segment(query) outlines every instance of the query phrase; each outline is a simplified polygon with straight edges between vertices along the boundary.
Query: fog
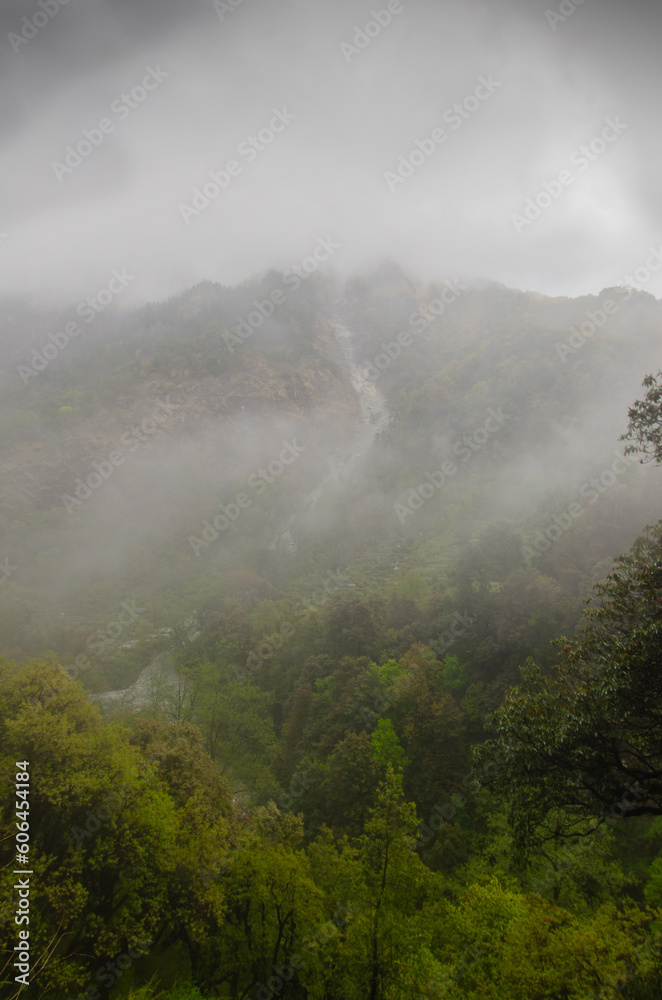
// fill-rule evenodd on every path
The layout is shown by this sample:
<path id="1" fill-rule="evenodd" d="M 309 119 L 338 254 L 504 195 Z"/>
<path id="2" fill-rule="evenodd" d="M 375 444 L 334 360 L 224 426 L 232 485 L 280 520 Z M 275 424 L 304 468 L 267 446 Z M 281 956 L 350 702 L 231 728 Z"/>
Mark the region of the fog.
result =
<path id="1" fill-rule="evenodd" d="M 19 868 L 2 876 L 17 905 L 5 947 L 31 997 L 104 996 L 166 1000 L 220 996 L 356 997 L 455 996 L 528 996 L 534 979 L 546 997 L 625 988 L 628 996 L 653 997 L 662 851 L 659 674 L 662 591 L 662 250 L 661 0 L 142 0 L 5 0 L 0 6 L 2 203 L 0 207 L 0 744 L 9 763 L 7 821 Z M 611 824 L 635 816 L 631 838 Z M 535 940 L 535 969 L 520 945 Z"/>
<path id="2" fill-rule="evenodd" d="M 0 295 L 25 294 L 42 306 L 74 304 L 106 286 L 114 268 L 133 276 L 117 304 L 130 305 L 162 299 L 206 278 L 230 286 L 274 267 L 284 270 L 306 258 L 320 237 L 339 244 L 328 267 L 348 276 L 388 256 L 423 277 L 483 278 L 548 294 L 580 295 L 628 280 L 642 287 L 633 273 L 662 241 L 662 204 L 659 187 L 660 125 L 658 50 L 662 12 L 656 3 L 585 2 L 547 7 L 549 0 L 445 3 L 392 0 L 392 6 L 295 0 L 196 1 L 44 0 L 44 5 L 7 0 L 1 9 L 4 129 L 0 157 L 4 182 L 0 226 Z M 206 185 L 216 195 L 193 210 L 194 191 Z M 653 273 L 645 289 L 659 296 L 662 280 Z M 540 197 L 544 208 L 523 216 L 528 200 Z M 209 180 L 212 171 L 224 179 L 223 191 Z"/>
<path id="3" fill-rule="evenodd" d="M 313 571 L 355 561 L 401 572 L 400 544 L 415 539 L 430 578 L 439 570 L 424 541 L 445 550 L 443 568 L 493 520 L 507 517 L 523 538 L 578 497 L 589 512 L 591 478 L 609 470 L 644 375 L 659 366 L 662 227 L 660 219 L 658 69 L 659 8 L 643 4 L 452 3 L 399 0 L 358 9 L 355 4 L 248 0 L 153 3 L 45 0 L 33 6 L 11 0 L 2 9 L 4 122 L 0 155 L 5 181 L 0 221 L 0 438 L 3 443 L 0 554 L 10 553 L 4 622 L 9 648 L 42 648 L 71 615 L 88 624 L 131 594 L 158 605 L 152 624 L 189 616 L 240 570 L 277 589 L 316 587 Z M 585 535 L 584 587 L 593 566 L 653 518 L 660 472 L 633 465 L 601 497 L 600 547 Z M 594 326 L 581 350 L 562 346 L 603 302 L 607 288 L 618 303 L 605 328 Z M 454 462 L 455 470 L 420 514 L 406 507 L 419 482 Z M 613 538 L 605 504 L 617 505 L 626 485 L 627 502 Z M 490 445 L 461 451 L 477 428 Z M 258 469 L 274 467 L 263 500 Z M 433 301 L 447 303 L 430 321 L 420 322 Z M 481 431 L 502 410 L 508 415 L 497 430 Z M 82 639 L 63 638 L 64 656 Z M 131 429 L 152 420 L 142 439 Z M 403 331 L 408 347 L 392 346 Z"/>

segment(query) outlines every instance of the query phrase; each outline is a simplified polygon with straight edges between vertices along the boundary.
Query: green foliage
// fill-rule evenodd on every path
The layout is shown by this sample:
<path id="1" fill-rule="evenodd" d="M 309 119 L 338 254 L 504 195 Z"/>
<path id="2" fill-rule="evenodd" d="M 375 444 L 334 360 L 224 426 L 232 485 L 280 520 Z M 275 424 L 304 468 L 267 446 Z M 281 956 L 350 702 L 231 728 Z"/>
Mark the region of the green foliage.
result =
<path id="1" fill-rule="evenodd" d="M 3 775 L 14 771 L 14 760 L 29 759 L 31 769 L 30 818 L 36 889 L 31 900 L 35 919 L 30 932 L 36 949 L 48 948 L 48 960 L 41 975 L 42 989 L 66 990 L 83 984 L 89 954 L 106 955 L 109 959 L 122 952 L 125 941 L 152 940 L 164 916 L 167 878 L 174 862 L 177 820 L 174 807 L 153 772 L 139 759 L 120 730 L 102 725 L 97 710 L 90 706 L 79 687 L 53 661 L 40 661 L 23 668 L 4 662 L 0 666 L 0 723 Z M 4 837 L 12 831 L 13 799 L 6 795 L 3 804 Z M 10 900 L 13 875 L 6 870 L 2 875 L 2 899 Z M 132 859 L 130 872 L 125 862 Z"/>
<path id="2" fill-rule="evenodd" d="M 533 826 L 555 807 L 567 810 L 570 827 L 577 817 L 595 817 L 595 824 L 611 816 L 655 815 L 662 813 L 662 760 L 660 756 L 662 699 L 660 684 L 660 645 L 662 614 L 662 522 L 637 539 L 630 553 L 617 559 L 615 570 L 595 589 L 599 599 L 585 613 L 586 622 L 577 640 L 562 639 L 561 663 L 546 677 L 530 660 L 522 672 L 522 684 L 511 691 L 493 719 L 497 737 L 479 750 L 479 760 L 494 762 L 493 782 L 511 796 L 511 808 L 522 842 L 529 841 Z"/>
<path id="3" fill-rule="evenodd" d="M 407 675 L 397 660 L 391 658 L 378 667 L 378 675 L 381 683 L 386 691 L 389 689 L 402 677 Z"/>
<path id="4" fill-rule="evenodd" d="M 621 436 L 620 440 L 629 441 L 625 449 L 626 454 L 643 453 L 642 463 L 654 461 L 659 464 L 662 460 L 662 370 L 655 375 L 646 375 L 642 384 L 647 390 L 643 400 L 638 400 L 628 409 L 629 423 L 626 433 Z"/>
<path id="5" fill-rule="evenodd" d="M 377 723 L 376 727 L 371 736 L 372 757 L 384 771 L 389 767 L 396 771 L 406 768 L 410 762 L 402 748 L 396 732 L 390 719 L 380 718 Z"/>
<path id="6" fill-rule="evenodd" d="M 445 657 L 439 675 L 440 683 L 442 687 L 451 692 L 459 691 L 466 687 L 467 683 L 467 674 L 466 670 L 460 663 L 457 657 L 450 655 Z"/>
<path id="7" fill-rule="evenodd" d="M 422 904 L 433 893 L 435 881 L 413 850 L 418 825 L 414 808 L 404 800 L 401 778 L 388 768 L 385 780 L 380 787 L 376 804 L 367 821 L 359 844 L 360 880 L 354 897 L 356 910 L 347 930 L 343 955 L 344 962 L 337 987 L 338 995 L 358 1000 L 363 997 L 380 998 L 404 995 L 416 979 L 428 980 L 430 973 L 431 956 L 429 949 L 432 928 L 426 919 Z"/>
<path id="8" fill-rule="evenodd" d="M 535 895 L 526 897 L 502 886 L 496 878 L 485 884 L 468 886 L 453 909 L 446 946 L 448 950 L 447 981 L 453 984 L 446 995 L 454 1000 L 496 1000 L 504 995 L 519 1000 L 528 1000 L 532 997 L 550 1000 L 563 996 L 588 998 L 617 996 L 622 986 L 629 981 L 657 978 L 655 944 L 648 933 L 653 913 L 642 913 L 630 905 L 619 910 L 611 902 L 586 919 L 576 918 L 562 909 L 552 907 Z"/>
<path id="9" fill-rule="evenodd" d="M 658 858 L 653 861 L 648 870 L 648 875 L 646 884 L 644 888 L 644 895 L 647 903 L 651 906 L 658 908 L 662 908 L 662 858 Z"/>
<path id="10" fill-rule="evenodd" d="M 380 770 L 374 758 L 370 739 L 366 733 L 349 733 L 337 745 L 324 764 L 306 764 L 306 783 L 308 787 L 299 800 L 309 830 L 316 832 L 323 823 L 341 833 L 356 836 L 360 835 L 369 811 L 373 807 L 380 776 Z"/>
<path id="11" fill-rule="evenodd" d="M 355 475 L 296 518 L 295 548 L 285 559 L 273 534 L 324 474 L 324 454 L 279 482 L 197 560 L 185 540 L 218 503 L 217 482 L 198 490 L 194 471 L 186 501 L 149 480 L 154 531 L 131 533 L 132 497 L 120 537 L 104 503 L 64 513 L 58 485 L 80 474 L 68 465 L 72 437 L 85 443 L 86 421 L 106 447 L 102 431 L 149 398 L 186 388 L 187 406 L 170 428 L 175 448 L 190 419 L 217 418 L 252 395 L 271 416 L 282 406 L 309 425 L 310 407 L 345 371 L 327 356 L 328 286 L 312 278 L 279 313 L 280 325 L 230 353 L 223 335 L 247 306 L 281 279 L 273 274 L 239 290 L 204 284 L 170 303 L 146 308 L 92 348 L 66 355 L 18 404 L 3 402 L 0 437 L 13 454 L 0 516 L 0 554 L 23 567 L 0 583 L 0 637 L 24 664 L 0 660 L 0 774 L 4 775 L 0 835 L 7 844 L 14 834 L 13 761 L 31 759 L 34 880 L 32 939 L 41 962 L 29 994 L 39 1000 L 85 990 L 100 968 L 140 938 L 145 951 L 112 989 L 117 1000 L 190 1000 L 285 996 L 298 1000 L 489 1000 L 652 999 L 660 994 L 662 761 L 660 662 L 662 524 L 648 530 L 598 588 L 578 637 L 564 640 L 558 665 L 548 645 L 558 634 L 573 633 L 588 584 L 611 568 L 613 549 L 657 502 L 651 487 L 628 472 L 628 489 L 599 497 L 533 566 L 521 543 L 577 497 L 563 486 L 542 496 L 532 515 L 495 516 L 494 497 L 525 454 L 554 456 L 556 430 L 582 427 L 598 397 L 617 385 L 625 351 L 633 352 L 637 329 L 562 369 L 549 358 L 571 307 L 550 302 L 541 327 L 531 298 L 499 289 L 463 294 L 454 317 L 430 325 L 381 377 L 395 418 L 364 461 L 365 481 Z M 409 283 L 392 274 L 387 281 L 349 283 L 347 306 L 368 358 L 421 303 Z M 395 525 L 390 502 L 483 421 L 488 407 L 502 404 L 509 419 L 410 520 Z M 87 689 L 127 686 L 158 653 L 164 666 L 147 706 L 106 721 L 59 664 L 83 652 Z M 627 450 L 660 460 L 661 374 L 646 377 L 647 398 L 631 407 Z M 114 641 L 96 642 L 129 593 L 143 611 Z M 0 938 L 12 952 L 12 874 L 0 872 Z M 469 781 L 470 745 L 482 743 L 484 715 L 494 709 L 495 738 L 476 754 L 485 774 Z M 34 495 L 15 492 L 40 463 L 51 486 Z M 319 587 L 324 567 L 340 565 L 352 588 Z M 66 568 L 95 562 L 100 568 L 74 583 Z"/>
<path id="12" fill-rule="evenodd" d="M 389 759 L 401 752 L 392 720 L 381 717 L 372 733 L 347 734 L 322 767 L 313 761 L 301 799 L 330 801 L 338 832 L 322 826 L 317 837 L 307 838 L 303 818 L 274 804 L 235 810 L 227 782 L 204 750 L 204 738 L 194 724 L 140 717 L 128 731 L 104 721 L 53 659 L 22 665 L 0 662 L 0 727 L 4 774 L 23 756 L 31 761 L 31 845 L 35 875 L 31 939 L 38 948 L 49 942 L 49 960 L 39 971 L 33 991 L 37 999 L 84 990 L 96 971 L 141 936 L 143 954 L 117 984 L 115 995 L 138 1000 L 200 1000 L 207 997 L 261 995 L 287 988 L 292 996 L 336 1000 L 388 1000 L 412 996 L 457 998 L 511 997 L 612 996 L 625 982 L 633 997 L 653 997 L 659 986 L 657 926 L 661 913 L 621 899 L 629 884 L 612 856 L 611 837 L 564 839 L 560 817 L 526 870 L 518 869 L 505 816 L 480 793 L 470 861 L 448 881 L 432 872 L 415 851 L 420 821 Z M 371 771 L 375 747 L 381 751 L 384 779 L 351 816 L 358 785 Z M 428 667 L 433 661 L 416 649 L 386 676 L 397 680 Z M 2 802 L 2 837 L 12 835 L 14 799 L 8 794 Z M 647 902 L 658 903 L 660 872 L 654 862 L 645 890 Z M 400 711 L 416 704 L 417 686 L 394 701 Z M 11 900 L 12 873 L 4 873 L 2 899 Z M 4 920 L 3 947 L 12 948 L 11 924 Z M 467 799 L 458 820 L 465 824 L 474 805 Z M 357 831 L 350 840 L 341 827 Z"/>

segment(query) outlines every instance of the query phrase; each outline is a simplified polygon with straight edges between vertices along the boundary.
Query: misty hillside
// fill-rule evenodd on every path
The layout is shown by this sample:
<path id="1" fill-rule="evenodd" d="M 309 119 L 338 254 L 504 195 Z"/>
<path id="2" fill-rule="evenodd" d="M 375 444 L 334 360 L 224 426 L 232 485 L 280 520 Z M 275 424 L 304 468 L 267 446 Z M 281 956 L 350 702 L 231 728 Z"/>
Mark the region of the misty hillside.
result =
<path id="1" fill-rule="evenodd" d="M 280 609 L 317 588 L 325 571 L 341 567 L 365 598 L 408 596 L 427 608 L 433 595 L 473 576 L 506 593 L 528 571 L 527 590 L 556 582 L 558 607 L 578 601 L 658 510 L 660 476 L 632 459 L 618 466 L 619 439 L 644 375 L 655 367 L 662 330 L 662 306 L 649 294 L 618 288 L 576 300 L 516 292 L 495 284 L 469 287 L 451 279 L 421 286 L 391 264 L 345 284 L 313 275 L 292 292 L 277 272 L 234 289 L 206 282 L 175 298 L 128 313 L 110 312 L 49 359 L 49 335 L 65 329 L 68 314 L 44 315 L 15 300 L 3 305 L 0 553 L 11 569 L 3 589 L 0 640 L 9 655 L 34 655 L 49 647 L 68 660 L 85 651 L 91 633 L 116 620 L 121 602 L 130 599 L 145 610 L 127 633 L 107 643 L 93 673 L 95 689 L 126 686 L 150 660 L 149 644 L 119 650 L 130 640 L 176 626 L 221 596 L 238 602 L 250 618 L 266 599 Z M 533 549 L 534 540 L 575 502 L 580 509 L 547 552 Z M 614 302 L 612 314 L 586 339 L 575 334 L 605 299 Z M 236 518 L 223 517 L 220 535 L 211 522 L 228 503 Z M 434 628 L 431 618 L 416 639 L 430 642 Z M 376 412 L 365 412 L 366 394 L 374 394 Z M 286 465 L 277 458 L 289 443 Z M 543 587 L 538 600 L 550 611 Z"/>
<path id="2" fill-rule="evenodd" d="M 0 267 L 0 1000 L 660 1000 L 662 993 L 662 108 L 660 104 L 662 5 L 638 0 L 381 0 L 370 7 L 343 0 L 2 0 Z"/>
<path id="3" fill-rule="evenodd" d="M 641 999 L 656 996 L 661 839 L 655 741 L 637 729 L 655 677 L 658 649 L 660 527 L 642 530 L 660 516 L 661 471 L 619 442 L 661 349 L 662 302 L 622 285 L 581 299 L 553 298 L 450 277 L 428 284 L 387 263 L 346 282 L 314 275 L 285 296 L 286 276 L 275 271 L 234 289 L 207 281 L 166 302 L 101 316 L 87 335 L 73 334 L 72 310 L 49 315 L 18 299 L 3 302 L 0 512 L 0 744 L 24 749 L 16 782 L 35 781 L 30 808 L 17 799 L 17 829 L 37 829 L 40 917 L 30 934 L 41 946 L 57 925 L 68 927 L 29 989 L 138 1000 L 268 997 L 430 997 L 476 1000 L 495 984 L 516 983 L 519 997 L 593 996 L 606 971 L 615 989 L 624 973 Z M 529 956 L 535 945 L 549 990 L 531 993 Z M 642 427 L 657 419 L 653 378 Z M 581 610 L 597 584 L 592 606 L 593 627 Z M 627 832 L 614 823 L 632 809 Z M 109 959 L 96 970 L 90 950 Z"/>

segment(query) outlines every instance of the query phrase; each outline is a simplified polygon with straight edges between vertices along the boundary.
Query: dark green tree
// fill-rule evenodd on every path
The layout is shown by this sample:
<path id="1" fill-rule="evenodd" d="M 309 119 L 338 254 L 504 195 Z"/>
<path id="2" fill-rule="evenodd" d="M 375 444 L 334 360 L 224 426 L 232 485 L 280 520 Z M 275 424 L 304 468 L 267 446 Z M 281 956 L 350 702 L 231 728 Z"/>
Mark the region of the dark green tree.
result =
<path id="1" fill-rule="evenodd" d="M 613 572 L 595 588 L 596 596 L 584 614 L 585 623 L 575 640 L 560 639 L 561 661 L 547 676 L 530 660 L 522 671 L 522 683 L 508 694 L 504 706 L 493 715 L 494 738 L 477 751 L 478 761 L 493 764 L 490 779 L 508 798 L 522 844 L 531 838 L 533 828 L 553 809 L 563 809 L 568 818 L 563 826 L 569 831 L 573 823 L 592 815 L 597 823 L 611 816 L 657 815 L 662 813 L 662 521 L 646 529 L 627 554 L 618 558 Z"/>
<path id="2" fill-rule="evenodd" d="M 346 656 L 358 657 L 374 655 L 378 634 L 378 627 L 373 611 L 368 604 L 353 595 L 345 595 L 336 601 L 328 615 L 327 620 L 329 647 L 333 655 L 339 658 Z"/>
<path id="3" fill-rule="evenodd" d="M 658 371 L 657 375 L 646 375 L 642 384 L 647 390 L 644 400 L 638 400 L 628 409 L 629 422 L 627 430 L 619 439 L 630 442 L 625 449 L 626 454 L 643 453 L 642 464 L 654 461 L 658 464 L 662 462 L 662 383 L 662 371 Z"/>

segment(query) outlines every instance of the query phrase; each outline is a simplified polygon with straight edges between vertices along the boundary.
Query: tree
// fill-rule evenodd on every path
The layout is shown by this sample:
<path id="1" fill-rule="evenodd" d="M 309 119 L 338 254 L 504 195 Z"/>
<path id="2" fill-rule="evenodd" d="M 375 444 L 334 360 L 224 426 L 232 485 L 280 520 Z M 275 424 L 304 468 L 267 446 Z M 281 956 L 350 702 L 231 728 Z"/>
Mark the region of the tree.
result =
<path id="1" fill-rule="evenodd" d="M 459 790 L 468 765 L 462 714 L 452 695 L 444 691 L 436 694 L 433 683 L 441 667 L 431 651 L 415 645 L 399 662 L 409 673 L 410 679 L 403 696 L 394 706 L 394 714 L 403 749 L 411 762 L 405 777 L 405 790 L 408 797 L 415 801 L 421 813 L 426 816 L 436 804 L 446 801 L 452 792 Z"/>
<path id="2" fill-rule="evenodd" d="M 474 883 L 487 882 L 494 875 L 510 880 L 516 879 L 524 890 L 533 892 L 555 904 L 578 913 L 587 913 L 608 902 L 620 902 L 626 888 L 638 880 L 625 874 L 620 863 L 614 856 L 614 832 L 604 826 L 593 836 L 581 836 L 581 832 L 588 832 L 590 824 L 573 839 L 557 835 L 560 825 L 557 814 L 550 814 L 546 821 L 546 831 L 540 831 L 540 842 L 533 845 L 527 865 L 521 866 L 513 846 L 513 836 L 503 808 L 495 808 L 494 797 L 483 793 L 476 797 L 476 817 L 470 829 L 463 832 L 465 837 L 472 836 L 472 851 L 461 874 L 454 882 L 463 888 Z"/>
<path id="3" fill-rule="evenodd" d="M 662 383 L 662 371 L 658 371 L 657 376 L 647 375 L 641 384 L 648 390 L 643 400 L 637 400 L 628 411 L 629 421 L 627 432 L 618 439 L 631 442 L 625 449 L 625 454 L 643 453 L 642 464 L 654 461 L 658 464 L 662 462 Z"/>
<path id="4" fill-rule="evenodd" d="M 277 777 L 285 784 L 289 781 L 295 771 L 300 748 L 306 727 L 313 717 L 314 707 L 314 694 L 310 684 L 299 684 L 295 688 L 291 698 L 291 708 L 283 725 L 279 744 L 274 751 L 272 765 Z"/>
<path id="5" fill-rule="evenodd" d="M 614 571 L 595 589 L 597 596 L 584 614 L 585 623 L 575 640 L 560 639 L 561 661 L 547 676 L 530 660 L 522 671 L 522 684 L 509 692 L 504 705 L 493 715 L 494 738 L 477 751 L 478 762 L 492 764 L 491 782 L 508 794 L 520 844 L 530 840 L 533 828 L 553 809 L 564 809 L 568 818 L 563 827 L 568 833 L 576 821 L 594 816 L 594 827 L 610 816 L 662 815 L 662 521 L 646 529 L 627 555 L 617 558 Z"/>
<path id="6" fill-rule="evenodd" d="M 16 773 L 15 761 L 29 760 L 30 787 L 29 802 L 31 890 L 30 939 L 32 962 L 29 998 L 76 995 L 91 981 L 107 986 L 114 981 L 110 969 L 118 955 L 125 956 L 129 948 L 136 948 L 136 969 L 139 955 L 184 943 L 196 974 L 206 938 L 213 938 L 222 924 L 225 904 L 221 874 L 232 838 L 234 813 L 229 787 L 203 749 L 201 733 L 193 726 L 140 719 L 132 735 L 115 724 L 105 724 L 78 684 L 51 658 L 22 665 L 0 662 L 0 772 L 6 776 Z M 12 864 L 0 872 L 0 947 L 11 953 L 15 943 Z M 12 783 L 6 780 L 0 806 L 0 838 L 6 842 L 15 835 L 16 805 Z M 9 965 L 0 977 L 2 996 L 10 995 L 5 989 Z"/>
<path id="7" fill-rule="evenodd" d="M 330 754 L 349 732 L 360 732 L 372 727 L 375 714 L 375 706 L 381 706 L 380 680 L 377 668 L 367 657 L 354 658 L 346 656 L 342 658 L 329 677 L 318 680 L 315 684 L 316 701 L 314 707 L 314 718 L 306 734 L 306 747 L 315 749 L 318 756 L 324 757 Z"/>
<path id="8" fill-rule="evenodd" d="M 325 823 L 335 831 L 340 831 L 351 836 L 358 836 L 361 832 L 370 809 L 374 804 L 375 796 L 380 777 L 380 769 L 375 761 L 370 739 L 366 733 L 350 733 L 337 746 L 324 764 L 314 764 L 305 771 L 308 788 L 301 796 L 300 807 L 304 813 L 308 828 L 314 829 Z"/>
<path id="9" fill-rule="evenodd" d="M 372 608 L 362 600 L 352 595 L 345 595 L 335 601 L 327 616 L 329 649 L 339 659 L 345 656 L 359 657 L 373 655 L 376 646 L 378 630 Z"/>
<path id="10" fill-rule="evenodd" d="M 415 806 L 405 801 L 402 789 L 402 778 L 388 767 L 374 807 L 367 820 L 358 845 L 358 859 L 360 863 L 360 883 L 356 886 L 354 899 L 355 911 L 348 925 L 342 956 L 342 968 L 332 997 L 342 997 L 346 1000 L 383 1000 L 417 995 L 428 996 L 422 987 L 435 963 L 429 949 L 432 927 L 424 908 L 425 901 L 439 892 L 438 880 L 424 865 L 414 850 L 418 828 Z"/>
<path id="11" fill-rule="evenodd" d="M 96 971 L 139 940 L 150 943 L 160 932 L 166 912 L 166 887 L 175 862 L 177 820 L 175 807 L 153 771 L 117 726 L 105 725 L 81 689 L 54 660 L 46 658 L 22 666 L 0 660 L 0 772 L 7 776 L 15 773 L 14 761 L 29 760 L 30 785 L 29 812 L 32 883 L 30 924 L 31 966 L 30 997 L 61 996 L 82 986 Z M 8 865 L 0 875 L 0 895 L 3 901 L 2 949 L 13 950 L 15 926 L 8 918 L 16 878 Z M 15 801 L 12 784 L 5 781 L 2 802 L 0 837 L 6 842 L 15 835 Z"/>
<path id="12" fill-rule="evenodd" d="M 269 985 L 278 979 L 295 983 L 300 979 L 309 987 L 320 971 L 315 964 L 304 960 L 304 941 L 324 919 L 322 893 L 313 882 L 308 859 L 299 847 L 304 833 L 300 817 L 281 813 L 273 802 L 266 807 L 256 807 L 251 827 L 238 843 L 229 860 L 221 883 L 227 901 L 224 922 L 219 934 L 209 938 L 204 947 L 204 974 L 198 977 L 202 990 L 216 989 L 227 982 L 232 997 L 242 998 L 271 995 L 281 990 Z"/>
<path id="13" fill-rule="evenodd" d="M 593 817 L 593 831 L 610 816 L 662 815 L 662 521 L 646 528 L 627 554 L 619 557 L 604 583 L 597 584 L 591 606 L 584 613 L 584 624 L 575 640 L 559 639 L 556 644 L 562 647 L 560 661 L 546 677 L 530 658 L 522 671 L 522 684 L 512 690 L 491 721 L 497 736 L 475 752 L 479 763 L 492 767 L 491 782 L 508 793 L 520 849 L 531 842 L 533 831 L 554 809 L 567 818 L 556 823 L 555 836 L 584 831 L 586 817 Z M 646 397 L 629 408 L 629 427 L 620 440 L 630 441 L 625 453 L 644 453 L 643 462 L 662 460 L 662 371 L 645 377 Z"/>
<path id="14" fill-rule="evenodd" d="M 644 1000 L 658 996 L 660 983 L 655 937 L 651 933 L 651 923 L 657 915 L 626 904 L 619 908 L 613 903 L 606 903 L 590 916 L 582 917 L 546 902 L 534 894 L 526 898 L 494 877 L 487 882 L 467 886 L 441 923 L 441 954 L 444 959 L 446 987 L 441 995 L 452 1000 L 533 1000 L 559 1000 L 569 998 L 604 1000 L 621 995 Z"/>
<path id="15" fill-rule="evenodd" d="M 403 750 L 391 720 L 386 718 L 380 718 L 371 736 L 372 758 L 385 771 L 390 766 L 395 771 L 405 768 L 410 762 Z"/>
<path id="16" fill-rule="evenodd" d="M 274 729 L 270 711 L 273 696 L 263 691 L 252 679 L 238 679 L 229 666 L 204 658 L 179 669 L 179 674 L 183 681 L 180 690 L 194 694 L 193 698 L 186 697 L 188 716 L 203 733 L 205 750 L 223 772 L 235 782 L 235 791 L 250 783 L 258 795 L 275 793 L 275 783 L 268 772 L 269 754 L 274 744 Z"/>

